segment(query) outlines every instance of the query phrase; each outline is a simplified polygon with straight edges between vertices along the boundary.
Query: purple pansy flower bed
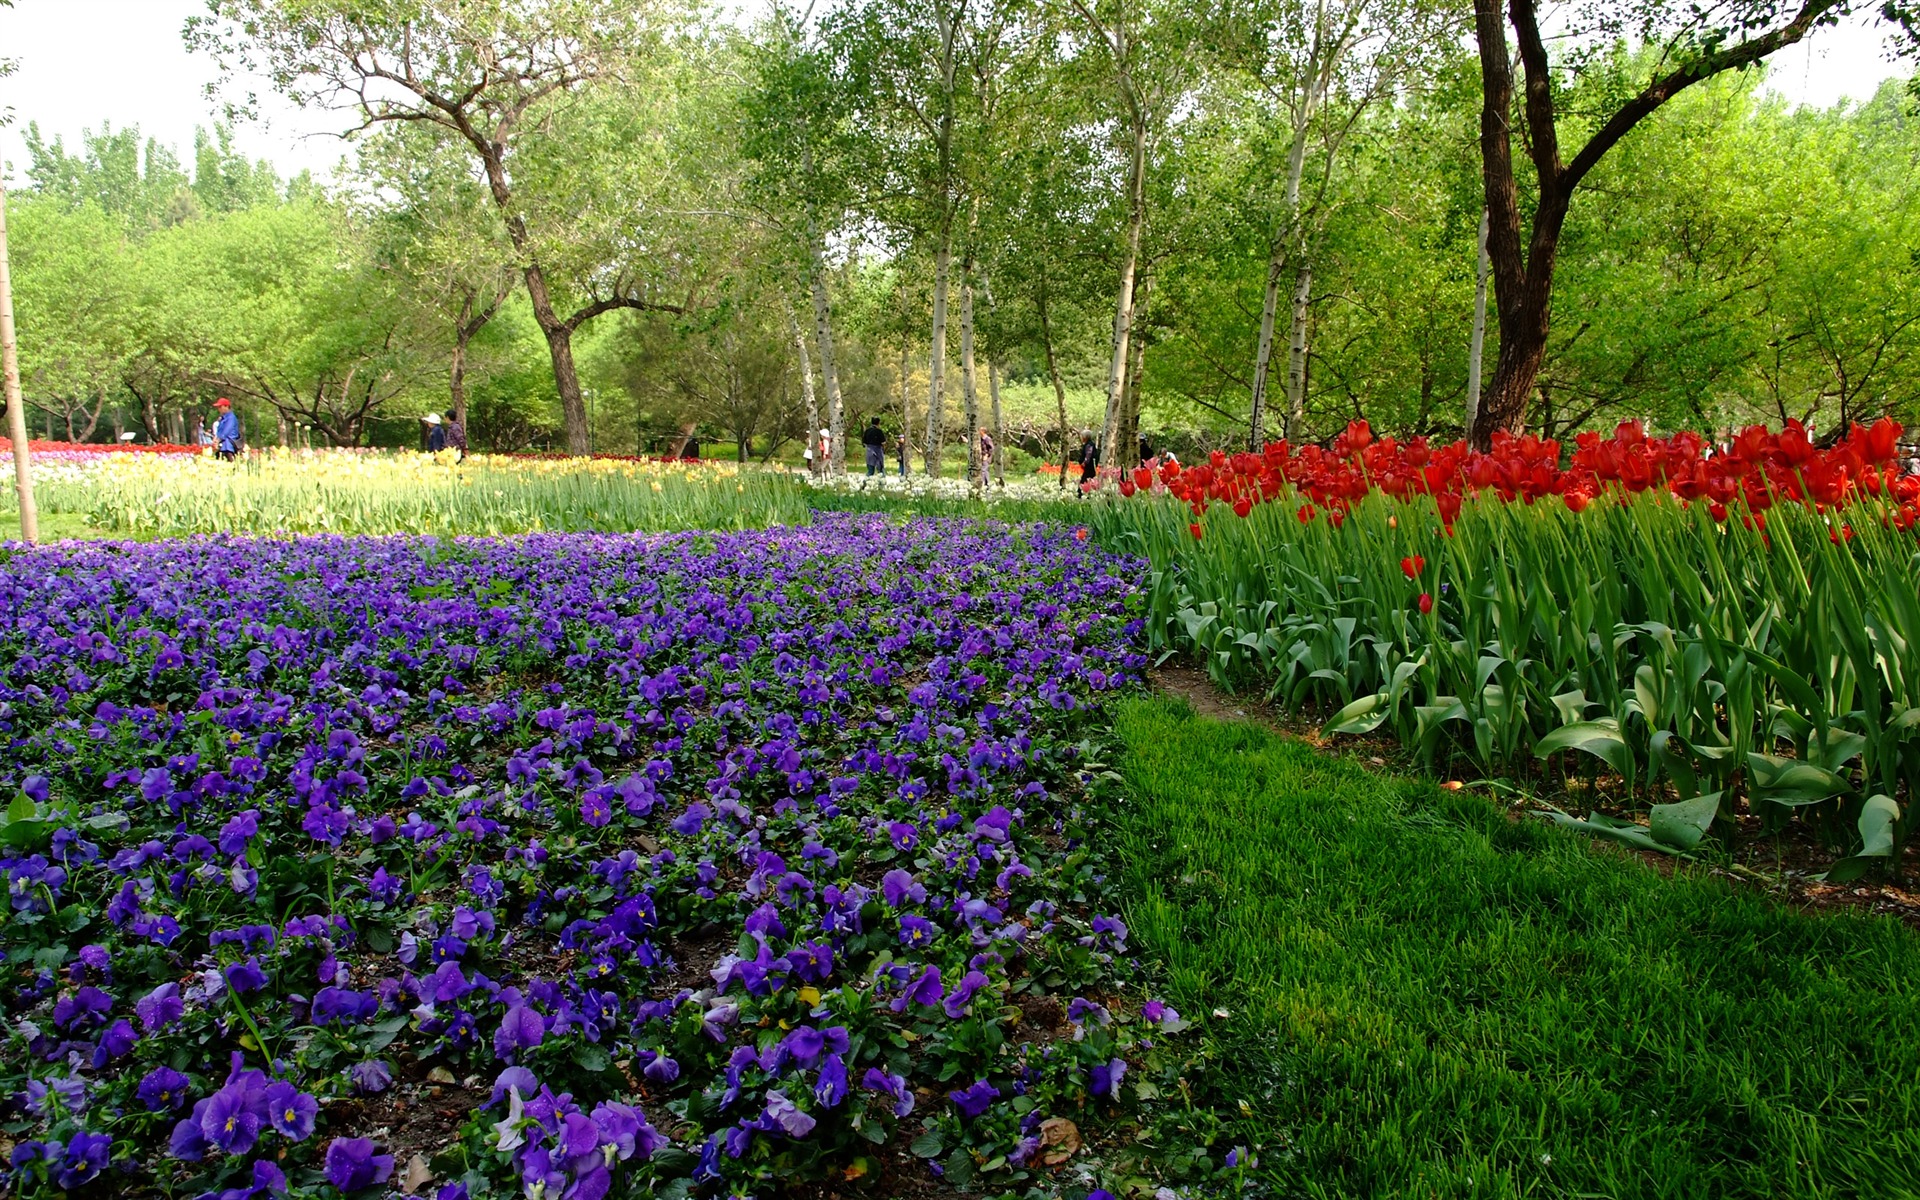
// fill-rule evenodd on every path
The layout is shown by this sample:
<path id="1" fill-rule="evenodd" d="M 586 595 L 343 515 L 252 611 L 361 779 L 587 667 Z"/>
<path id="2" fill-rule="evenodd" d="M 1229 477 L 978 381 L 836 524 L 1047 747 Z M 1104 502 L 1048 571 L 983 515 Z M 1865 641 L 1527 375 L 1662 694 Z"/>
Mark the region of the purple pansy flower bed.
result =
<path id="1" fill-rule="evenodd" d="M 1142 677 L 1135 563 L 1084 545 L 1066 529 L 860 517 L 753 533 L 458 539 L 215 540 L 19 551 L 0 562 L 0 725 L 4 787 L 0 1073 L 15 1194 L 161 1192 L 222 1198 L 411 1192 L 444 1196 L 746 1195 L 792 1179 L 865 1173 L 907 1141 L 934 1173 L 1013 1184 L 1061 1164 L 1058 1118 L 1119 1113 L 1150 1091 L 1129 1079 L 1178 1015 L 1128 994 L 1138 978 L 1088 843 L 1084 801 L 1102 697 Z"/>

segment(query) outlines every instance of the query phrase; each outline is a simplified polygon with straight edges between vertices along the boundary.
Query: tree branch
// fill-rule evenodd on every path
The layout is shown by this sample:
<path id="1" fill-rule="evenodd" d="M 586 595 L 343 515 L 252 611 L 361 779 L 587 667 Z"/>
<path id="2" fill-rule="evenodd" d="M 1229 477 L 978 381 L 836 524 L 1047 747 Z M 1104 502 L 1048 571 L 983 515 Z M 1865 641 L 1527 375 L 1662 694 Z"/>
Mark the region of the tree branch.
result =
<path id="1" fill-rule="evenodd" d="M 1560 175 L 1562 189 L 1570 192 L 1614 145 L 1618 143 L 1635 125 L 1685 88 L 1722 72 L 1755 63 L 1782 48 L 1799 42 L 1822 18 L 1846 7 L 1845 0 L 1805 0 L 1798 14 L 1783 27 L 1681 67 L 1656 80 L 1620 108 L 1587 142 Z"/>

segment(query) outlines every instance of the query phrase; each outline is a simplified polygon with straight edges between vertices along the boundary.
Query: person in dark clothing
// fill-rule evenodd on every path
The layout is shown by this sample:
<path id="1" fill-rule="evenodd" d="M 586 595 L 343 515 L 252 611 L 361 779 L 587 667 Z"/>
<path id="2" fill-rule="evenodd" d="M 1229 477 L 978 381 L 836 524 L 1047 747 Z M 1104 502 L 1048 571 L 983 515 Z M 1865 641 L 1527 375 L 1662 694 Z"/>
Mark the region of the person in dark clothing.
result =
<path id="1" fill-rule="evenodd" d="M 1080 482 L 1084 485 L 1091 481 L 1096 474 L 1099 457 L 1099 451 L 1090 432 L 1084 432 L 1082 442 L 1077 453 L 1076 460 L 1081 468 L 1081 477 Z"/>
<path id="2" fill-rule="evenodd" d="M 426 440 L 426 449 L 428 453 L 438 453 L 446 448 L 446 430 L 438 413 L 430 413 L 424 418 L 428 428 Z"/>
<path id="3" fill-rule="evenodd" d="M 1153 457 L 1149 441 L 1146 435 L 1142 432 L 1139 436 L 1139 462 L 1143 464 L 1150 462 Z"/>
<path id="4" fill-rule="evenodd" d="M 869 426 L 862 432 L 861 441 L 865 448 L 866 472 L 868 477 L 885 474 L 885 453 L 886 437 L 881 428 L 881 419 L 876 416 L 871 419 Z"/>
<path id="5" fill-rule="evenodd" d="M 445 447 L 455 449 L 458 453 L 458 461 L 464 461 L 468 452 L 468 441 L 466 431 L 454 412 L 449 411 L 444 415 L 444 427 Z"/>

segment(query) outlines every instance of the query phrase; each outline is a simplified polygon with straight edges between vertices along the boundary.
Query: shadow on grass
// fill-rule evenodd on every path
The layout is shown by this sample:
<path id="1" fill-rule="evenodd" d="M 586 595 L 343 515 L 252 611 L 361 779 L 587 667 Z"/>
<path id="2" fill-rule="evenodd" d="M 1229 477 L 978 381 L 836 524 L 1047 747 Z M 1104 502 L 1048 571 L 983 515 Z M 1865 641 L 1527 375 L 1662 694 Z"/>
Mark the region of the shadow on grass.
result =
<path id="1" fill-rule="evenodd" d="M 1200 1083 L 1217 1110 L 1246 1112 L 1239 1132 L 1259 1143 L 1261 1181 L 1285 1194 L 1324 1196 L 1898 1197 L 1920 1195 L 1920 936 L 1890 920 L 1842 915 L 1811 919 L 1699 874 L 1663 878 L 1639 863 L 1533 821 L 1515 822 L 1479 797 L 1365 772 L 1251 723 L 1202 719 L 1180 700 L 1128 701 L 1117 714 L 1130 802 L 1118 818 L 1136 946 L 1165 965 L 1169 999 L 1186 1013 L 1229 1012 L 1206 1022 L 1211 1076 Z"/>

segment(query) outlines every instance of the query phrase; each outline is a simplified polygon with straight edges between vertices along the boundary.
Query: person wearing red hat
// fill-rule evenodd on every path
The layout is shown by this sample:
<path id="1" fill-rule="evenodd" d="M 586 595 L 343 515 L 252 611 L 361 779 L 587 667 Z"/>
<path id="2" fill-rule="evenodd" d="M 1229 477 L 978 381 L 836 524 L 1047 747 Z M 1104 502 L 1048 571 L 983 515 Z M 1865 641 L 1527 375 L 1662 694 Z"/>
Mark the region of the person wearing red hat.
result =
<path id="1" fill-rule="evenodd" d="M 241 429 L 239 420 L 232 410 L 231 400 L 223 396 L 218 398 L 215 403 L 218 414 L 214 428 L 216 456 L 225 461 L 234 461 L 241 446 Z"/>

